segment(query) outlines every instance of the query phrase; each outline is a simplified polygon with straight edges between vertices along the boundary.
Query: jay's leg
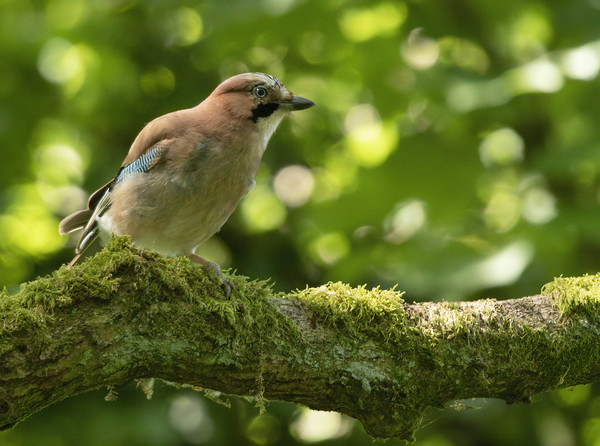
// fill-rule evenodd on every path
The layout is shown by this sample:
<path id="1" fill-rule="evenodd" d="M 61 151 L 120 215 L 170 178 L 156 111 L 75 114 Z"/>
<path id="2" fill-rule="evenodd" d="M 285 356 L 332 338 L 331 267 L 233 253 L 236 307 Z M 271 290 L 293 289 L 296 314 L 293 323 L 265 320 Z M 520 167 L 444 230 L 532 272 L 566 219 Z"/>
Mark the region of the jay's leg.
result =
<path id="1" fill-rule="evenodd" d="M 198 263 L 209 269 L 214 271 L 220 280 L 221 282 L 221 287 L 222 287 L 226 298 L 228 298 L 232 290 L 235 290 L 235 287 L 231 281 L 225 279 L 222 273 L 221 269 L 219 265 L 193 253 L 191 253 L 186 256 L 192 261 Z"/>

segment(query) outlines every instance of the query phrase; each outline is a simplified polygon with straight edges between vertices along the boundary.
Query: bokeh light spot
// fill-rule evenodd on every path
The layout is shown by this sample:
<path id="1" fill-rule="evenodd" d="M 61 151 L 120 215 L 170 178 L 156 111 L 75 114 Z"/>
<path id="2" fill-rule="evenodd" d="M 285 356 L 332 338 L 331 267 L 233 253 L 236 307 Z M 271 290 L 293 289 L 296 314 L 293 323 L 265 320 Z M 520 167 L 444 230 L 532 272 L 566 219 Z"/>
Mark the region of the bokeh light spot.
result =
<path id="1" fill-rule="evenodd" d="M 342 258 L 350 253 L 350 244 L 346 236 L 340 232 L 332 232 L 320 236 L 310 244 L 309 249 L 314 260 L 321 264 L 332 265 L 338 262 Z"/>
<path id="2" fill-rule="evenodd" d="M 184 437 L 186 441 L 192 444 L 201 444 L 206 442 L 212 437 L 214 430 L 214 424 L 207 411 L 203 402 L 198 395 L 191 394 L 181 394 L 176 396 L 170 405 L 168 415 L 171 425 Z"/>
<path id="3" fill-rule="evenodd" d="M 65 39 L 61 38 L 52 38 L 46 42 L 42 49 L 38 58 L 38 70 L 43 77 L 50 82 L 58 84 L 62 84 L 73 78 L 79 71 L 83 69 L 83 65 L 78 52 L 75 46 Z"/>
<path id="4" fill-rule="evenodd" d="M 307 443 L 314 443 L 339 438 L 349 434 L 352 428 L 353 424 L 352 420 L 336 412 L 327 412 L 304 409 L 291 425 L 290 429 L 293 435 L 300 440 Z"/>
<path id="5" fill-rule="evenodd" d="M 81 23 L 89 11 L 91 3 L 84 0 L 51 0 L 46 3 L 45 10 L 45 16 L 48 23 L 58 28 L 65 29 L 69 29 L 74 27 Z"/>
<path id="6" fill-rule="evenodd" d="M 562 60 L 563 72 L 570 78 L 582 80 L 591 80 L 597 77 L 600 67 L 600 60 L 598 52 L 589 47 L 581 47 L 566 52 Z"/>
<path id="7" fill-rule="evenodd" d="M 600 446 L 600 417 L 592 417 L 594 418 L 589 418 L 583 423 L 582 434 L 583 439 L 586 446 Z"/>
<path id="8" fill-rule="evenodd" d="M 84 164 L 82 159 L 78 151 L 66 144 L 49 144 L 37 147 L 33 153 L 33 169 L 39 181 L 55 185 L 67 185 L 74 182 L 78 183 L 83 180 Z"/>
<path id="9" fill-rule="evenodd" d="M 506 79 L 511 85 L 515 94 L 519 94 L 535 92 L 546 93 L 554 93 L 560 90 L 564 84 L 564 80 L 561 72 L 554 62 L 546 59 L 539 59 L 510 71 L 505 74 Z"/>
<path id="10" fill-rule="evenodd" d="M 270 187 L 265 184 L 258 184 L 255 188 L 241 203 L 241 211 L 243 219 L 248 229 L 252 232 L 263 232 L 275 229 L 282 225 L 286 219 L 287 213 L 286 209 L 273 192 Z"/>
<path id="11" fill-rule="evenodd" d="M 140 79 L 140 85 L 143 92 L 150 96 L 157 97 L 164 97 L 169 95 L 174 90 L 176 83 L 175 75 L 168 67 L 160 66 L 143 74 Z"/>
<path id="12" fill-rule="evenodd" d="M 456 66 L 474 71 L 481 74 L 487 72 L 490 62 L 489 57 L 483 48 L 475 42 L 453 36 L 447 36 L 439 39 L 438 43 L 440 50 L 440 59 L 444 62 L 456 65 Z"/>
<path id="13" fill-rule="evenodd" d="M 169 14 L 165 19 L 165 23 L 167 35 L 166 45 L 190 46 L 201 39 L 203 31 L 203 22 L 199 13 L 194 9 L 190 7 L 180 7 Z"/>
<path id="14" fill-rule="evenodd" d="M 16 251 L 24 255 L 32 257 L 40 257 L 56 251 L 64 245 L 66 238 L 61 237 L 57 232 L 58 221 L 41 197 L 39 192 L 34 184 L 25 184 L 15 187 L 9 192 L 10 204 L 7 208 L 5 213 L 0 215 L 0 233 L 2 237 L 0 241 L 0 247 L 12 251 Z"/>
<path id="15" fill-rule="evenodd" d="M 262 414 L 254 418 L 248 425 L 246 429 L 246 435 L 249 440 L 260 446 L 267 446 L 276 443 L 282 435 L 282 429 L 281 422 L 275 417 L 269 414 Z"/>
<path id="16" fill-rule="evenodd" d="M 273 16 L 280 16 L 285 14 L 293 8 L 297 2 L 297 0 L 262 0 L 263 10 L 267 13 Z"/>
<path id="17" fill-rule="evenodd" d="M 279 199 L 289 207 L 298 207 L 304 205 L 310 198 L 314 188 L 314 181 L 312 173 L 310 169 L 304 166 L 298 165 L 291 165 L 283 168 L 278 171 L 274 177 L 273 186 L 275 193 Z"/>
<path id="18" fill-rule="evenodd" d="M 195 251 L 195 253 L 220 265 L 221 267 L 226 268 L 231 265 L 231 253 L 227 245 L 223 241 L 222 239 L 217 236 L 213 236 L 208 240 L 202 243 Z"/>
<path id="19" fill-rule="evenodd" d="M 484 219 L 487 225 L 492 229 L 500 233 L 510 231 L 518 222 L 521 215 L 521 199 L 516 195 L 507 191 L 500 191 L 493 194 L 484 211 Z"/>
<path id="20" fill-rule="evenodd" d="M 412 200 L 397 205 L 393 212 L 384 220 L 385 238 L 386 241 L 397 244 L 401 243 L 413 237 L 423 226 L 426 222 L 426 210 L 423 202 L 416 200 Z"/>
<path id="21" fill-rule="evenodd" d="M 525 192 L 522 198 L 522 215 L 525 220 L 533 224 L 544 224 L 554 219 L 558 214 L 555 197 L 549 192 L 542 188 L 536 187 Z"/>
<path id="22" fill-rule="evenodd" d="M 375 107 L 370 104 L 360 104 L 355 106 L 346 114 L 345 123 L 345 128 L 347 135 L 345 141 L 346 147 L 353 158 L 357 163 L 365 167 L 375 167 L 381 165 L 391 154 L 396 149 L 399 137 L 398 131 L 395 125 L 391 123 L 383 123 Z"/>
<path id="23" fill-rule="evenodd" d="M 423 36 L 421 27 L 411 31 L 407 40 L 401 47 L 401 53 L 404 60 L 409 66 L 417 70 L 425 70 L 432 67 L 438 59 L 440 50 L 437 41 L 431 37 Z"/>
<path id="24" fill-rule="evenodd" d="M 533 246 L 529 242 L 522 240 L 518 240 L 504 247 L 482 260 L 461 270 L 454 278 L 457 282 L 468 282 L 468 286 L 474 289 L 502 286 L 504 286 L 514 283 L 521 275 L 533 258 L 534 251 Z"/>
<path id="25" fill-rule="evenodd" d="M 546 44 L 551 40 L 553 33 L 553 28 L 546 9 L 541 3 L 534 3 L 523 7 L 520 11 L 517 12 L 518 15 L 505 25 L 498 27 L 500 32 L 498 37 L 502 42 L 503 47 L 507 48 L 511 55 L 518 60 L 525 61 L 542 54 L 546 51 Z"/>
<path id="26" fill-rule="evenodd" d="M 506 80 L 502 78 L 498 78 L 489 81 L 473 82 L 460 82 L 449 88 L 446 95 L 446 99 L 449 106 L 457 112 L 464 113 L 480 108 L 506 104 L 514 96 L 510 86 Z"/>
<path id="27" fill-rule="evenodd" d="M 381 36 L 393 35 L 406 19 L 408 15 L 408 10 L 405 3 L 398 2 L 398 3 L 383 2 L 372 7 L 347 9 L 339 19 L 339 25 L 342 32 L 347 39 L 354 42 L 363 42 Z"/>
<path id="28" fill-rule="evenodd" d="M 479 149 L 480 160 L 485 167 L 490 167 L 494 165 L 507 165 L 523 161 L 525 147 L 524 142 L 520 135 L 510 128 L 502 128 L 488 134 L 480 144 Z"/>
<path id="29" fill-rule="evenodd" d="M 324 50 L 327 46 L 324 34 L 318 31 L 308 31 L 302 34 L 299 41 L 299 51 L 303 58 L 308 62 L 314 64 L 320 63 L 324 61 Z"/>
<path id="30" fill-rule="evenodd" d="M 587 402 L 592 394 L 592 390 L 591 385 L 580 385 L 577 386 L 559 390 L 553 393 L 554 400 L 559 402 L 561 405 L 566 407 L 571 406 L 576 406 Z"/>

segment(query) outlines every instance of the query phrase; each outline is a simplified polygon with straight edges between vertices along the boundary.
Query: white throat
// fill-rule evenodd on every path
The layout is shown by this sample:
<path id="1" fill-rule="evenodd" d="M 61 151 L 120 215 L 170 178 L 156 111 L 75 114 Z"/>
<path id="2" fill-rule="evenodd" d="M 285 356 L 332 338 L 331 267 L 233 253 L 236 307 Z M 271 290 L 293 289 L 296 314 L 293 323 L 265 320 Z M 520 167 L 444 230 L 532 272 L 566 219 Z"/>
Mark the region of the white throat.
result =
<path id="1" fill-rule="evenodd" d="M 290 113 L 286 110 L 277 109 L 270 116 L 263 118 L 259 118 L 256 124 L 258 133 L 262 148 L 260 155 L 262 156 L 266 148 L 268 142 L 274 133 L 283 118 Z"/>

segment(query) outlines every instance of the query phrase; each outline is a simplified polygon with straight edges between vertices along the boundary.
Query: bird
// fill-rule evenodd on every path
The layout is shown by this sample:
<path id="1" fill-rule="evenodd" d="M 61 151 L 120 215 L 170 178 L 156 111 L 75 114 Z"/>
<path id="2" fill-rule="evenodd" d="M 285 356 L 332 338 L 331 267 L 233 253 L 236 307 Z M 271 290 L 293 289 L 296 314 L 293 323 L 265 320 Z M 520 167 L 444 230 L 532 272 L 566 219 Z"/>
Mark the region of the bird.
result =
<path id="1" fill-rule="evenodd" d="M 316 105 L 313 101 L 293 94 L 276 77 L 262 73 L 242 73 L 226 79 L 205 99 L 194 107 L 165 114 L 149 122 L 135 138 L 120 168 L 114 177 L 89 197 L 87 208 L 73 213 L 59 223 L 59 234 L 64 235 L 83 228 L 75 250 L 76 256 L 67 267 L 74 265 L 87 248 L 99 237 L 104 243 L 111 233 L 130 236 L 134 245 L 152 250 L 167 256 L 183 255 L 207 268 L 214 270 L 227 297 L 233 288 L 233 284 L 225 280 L 219 265 L 195 254 L 197 247 L 218 232 L 234 211 L 242 198 L 254 188 L 257 171 L 269 141 L 282 119 L 294 111 L 306 109 Z"/>

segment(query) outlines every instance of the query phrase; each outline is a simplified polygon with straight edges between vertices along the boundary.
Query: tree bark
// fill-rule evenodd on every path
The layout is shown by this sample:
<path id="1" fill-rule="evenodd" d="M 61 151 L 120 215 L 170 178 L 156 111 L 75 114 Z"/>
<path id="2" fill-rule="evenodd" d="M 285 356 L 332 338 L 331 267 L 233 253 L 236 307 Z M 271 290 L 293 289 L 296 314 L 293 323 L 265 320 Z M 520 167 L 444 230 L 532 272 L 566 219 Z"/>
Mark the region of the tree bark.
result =
<path id="1" fill-rule="evenodd" d="M 599 276 L 560 278 L 545 286 L 540 295 L 504 301 L 486 300 L 472 302 L 407 304 L 399 291 L 357 288 L 338 283 L 282 294 L 274 293 L 269 284 L 229 275 L 237 290 L 226 300 L 215 276 L 181 258 L 169 259 L 132 247 L 127 238 L 113 238 L 105 249 L 82 264 L 24 284 L 18 293 L 0 295 L 0 428 L 6 430 L 33 413 L 59 400 L 105 386 L 123 384 L 137 378 L 158 378 L 234 394 L 301 403 L 315 409 L 340 411 L 358 419 L 372 437 L 411 440 L 427 407 L 442 407 L 454 400 L 475 397 L 502 398 L 509 403 L 525 401 L 538 392 L 597 381 L 600 374 Z"/>

